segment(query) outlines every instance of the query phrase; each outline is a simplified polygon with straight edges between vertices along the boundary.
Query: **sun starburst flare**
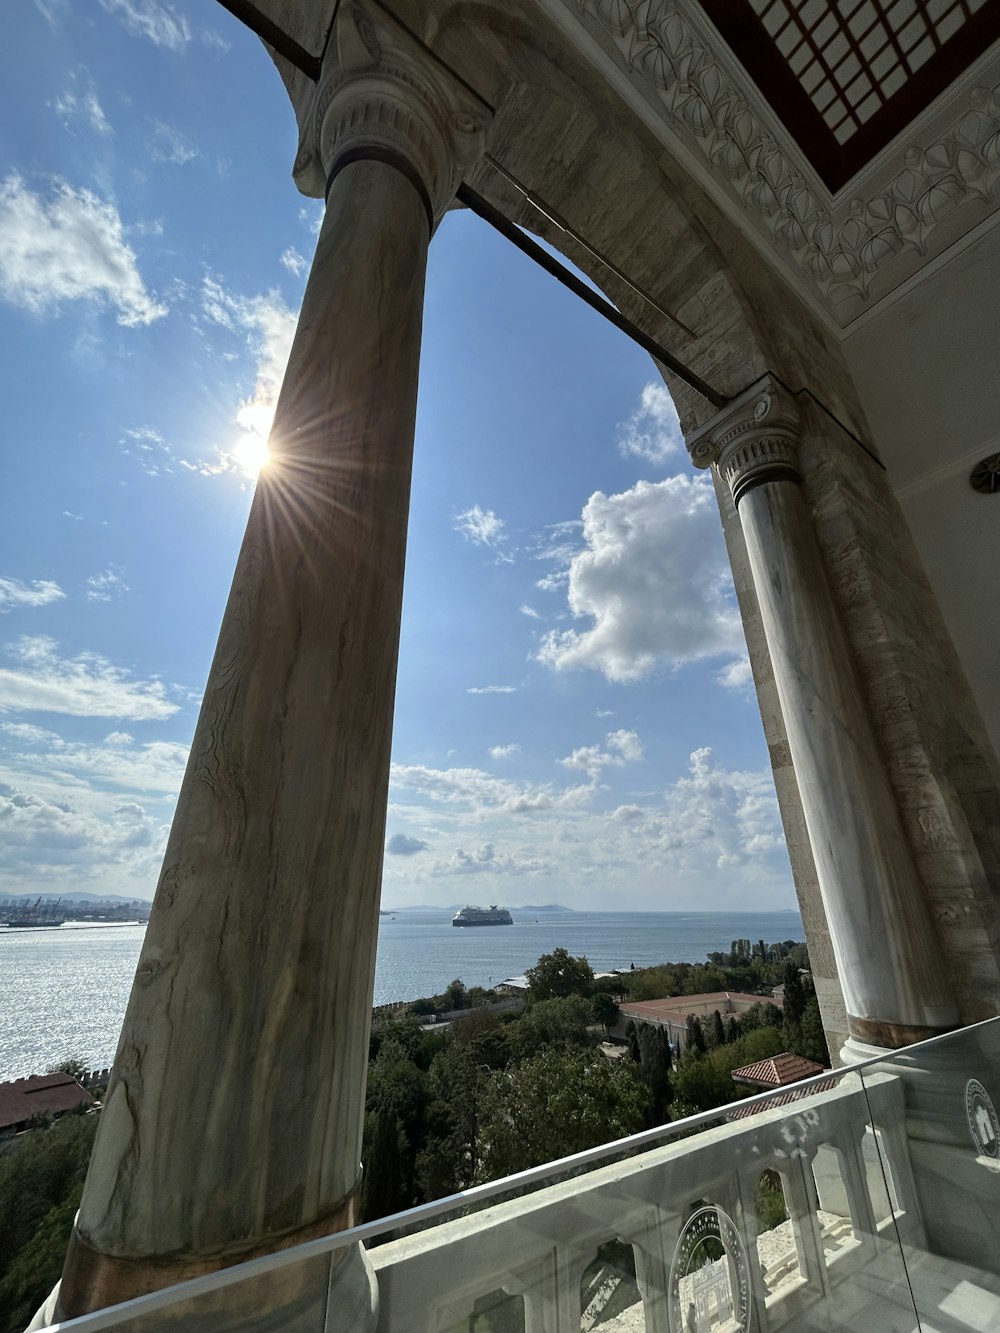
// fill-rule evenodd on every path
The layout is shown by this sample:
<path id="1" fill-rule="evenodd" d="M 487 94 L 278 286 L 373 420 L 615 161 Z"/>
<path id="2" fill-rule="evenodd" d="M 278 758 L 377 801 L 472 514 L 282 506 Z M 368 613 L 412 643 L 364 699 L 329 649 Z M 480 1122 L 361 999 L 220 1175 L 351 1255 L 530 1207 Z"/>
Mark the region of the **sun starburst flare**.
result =
<path id="1" fill-rule="evenodd" d="M 270 459 L 270 454 L 267 441 L 255 433 L 248 433 L 233 449 L 231 457 L 235 467 L 251 480 L 256 479 L 262 469 L 266 467 Z"/>

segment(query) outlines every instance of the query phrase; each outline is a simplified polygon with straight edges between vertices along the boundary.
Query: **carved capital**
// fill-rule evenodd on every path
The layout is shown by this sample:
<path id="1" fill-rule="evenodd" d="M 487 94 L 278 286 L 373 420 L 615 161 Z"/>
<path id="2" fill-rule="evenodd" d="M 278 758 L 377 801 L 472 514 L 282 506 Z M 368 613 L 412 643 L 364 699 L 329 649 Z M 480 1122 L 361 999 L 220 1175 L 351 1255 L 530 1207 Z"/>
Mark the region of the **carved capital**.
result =
<path id="1" fill-rule="evenodd" d="M 703 468 L 715 465 L 728 482 L 737 505 L 746 492 L 763 483 L 782 480 L 799 481 L 798 458 L 799 412 L 794 399 L 784 387 L 766 376 L 723 409 L 719 414 L 696 432 L 687 443 L 694 466 Z"/>
<path id="2" fill-rule="evenodd" d="M 423 195 L 433 227 L 451 203 L 463 175 L 483 154 L 491 109 L 460 83 L 432 54 L 383 11 L 352 0 L 341 5 L 311 107 L 303 119 L 293 178 L 302 193 L 323 198 L 336 172 L 348 162 L 367 158 L 389 162 L 410 177 Z"/>

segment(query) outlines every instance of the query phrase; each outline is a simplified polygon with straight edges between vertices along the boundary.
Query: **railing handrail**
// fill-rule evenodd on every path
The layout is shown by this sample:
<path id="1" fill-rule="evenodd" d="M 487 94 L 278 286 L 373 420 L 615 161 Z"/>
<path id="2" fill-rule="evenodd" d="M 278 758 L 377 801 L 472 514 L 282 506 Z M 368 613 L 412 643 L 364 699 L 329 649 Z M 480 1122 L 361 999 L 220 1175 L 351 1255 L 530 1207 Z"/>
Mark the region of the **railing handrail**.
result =
<path id="1" fill-rule="evenodd" d="M 41 1333 L 96 1333 L 127 1321 L 297 1263 L 333 1253 L 352 1244 L 367 1242 L 389 1231 L 412 1226 L 574 1170 L 639 1148 L 650 1147 L 724 1118 L 735 1107 L 745 1108 L 764 1104 L 791 1090 L 799 1095 L 833 1078 L 839 1081 L 868 1068 L 887 1065 L 904 1054 L 925 1049 L 1000 1022 L 1000 1017 L 993 1017 L 836 1069 L 830 1069 L 783 1087 L 772 1088 L 734 1102 L 613 1141 L 391 1215 L 191 1279 L 94 1312 L 48 1325 Z"/>

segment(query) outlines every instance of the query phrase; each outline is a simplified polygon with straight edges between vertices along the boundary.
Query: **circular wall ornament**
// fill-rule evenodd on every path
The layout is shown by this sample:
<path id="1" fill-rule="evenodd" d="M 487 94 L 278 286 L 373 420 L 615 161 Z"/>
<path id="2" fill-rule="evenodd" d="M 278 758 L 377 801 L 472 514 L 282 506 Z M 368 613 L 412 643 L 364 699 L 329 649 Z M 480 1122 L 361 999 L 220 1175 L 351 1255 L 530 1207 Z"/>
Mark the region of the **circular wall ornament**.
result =
<path id="1" fill-rule="evenodd" d="M 1000 1171 L 1000 1119 L 990 1095 L 978 1080 L 972 1078 L 966 1083 L 965 1097 L 966 1111 L 970 1132 L 978 1154 L 992 1169 Z"/>
<path id="2" fill-rule="evenodd" d="M 671 1264 L 669 1280 L 669 1303 L 670 1327 L 678 1333 L 709 1333 L 720 1326 L 737 1333 L 749 1333 L 752 1299 L 746 1250 L 736 1225 L 720 1207 L 708 1206 L 699 1209 L 686 1222 L 679 1236 Z"/>
<path id="3" fill-rule="evenodd" d="M 973 489 L 984 494 L 1000 493 L 1000 453 L 996 453 L 981 460 L 972 468 L 969 479 Z"/>

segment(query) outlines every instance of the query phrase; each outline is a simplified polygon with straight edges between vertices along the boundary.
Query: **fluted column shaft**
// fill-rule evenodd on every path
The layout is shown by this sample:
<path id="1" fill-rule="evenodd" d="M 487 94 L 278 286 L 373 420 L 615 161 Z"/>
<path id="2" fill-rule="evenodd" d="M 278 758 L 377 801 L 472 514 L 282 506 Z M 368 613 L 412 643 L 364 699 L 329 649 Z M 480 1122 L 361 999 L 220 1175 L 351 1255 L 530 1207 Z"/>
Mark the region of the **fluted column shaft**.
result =
<path id="1" fill-rule="evenodd" d="M 796 779 L 845 1000 L 851 1034 L 860 1041 L 893 1048 L 956 1025 L 957 1017 L 942 957 L 849 646 L 831 592 L 798 471 L 798 414 L 793 400 L 777 385 L 767 380 L 730 405 L 689 442 L 694 462 L 703 466 L 713 462 L 729 482 L 738 507 Z"/>
<path id="2" fill-rule="evenodd" d="M 427 249 L 432 228 L 453 194 L 464 152 L 483 130 L 465 91 L 452 91 L 435 63 L 391 26 L 375 27 L 356 5 L 345 6 L 295 173 L 320 170 L 330 195 L 271 436 L 272 459 L 258 484 L 174 820 L 62 1284 L 61 1311 L 71 1315 L 353 1223 L 357 1199 Z"/>

